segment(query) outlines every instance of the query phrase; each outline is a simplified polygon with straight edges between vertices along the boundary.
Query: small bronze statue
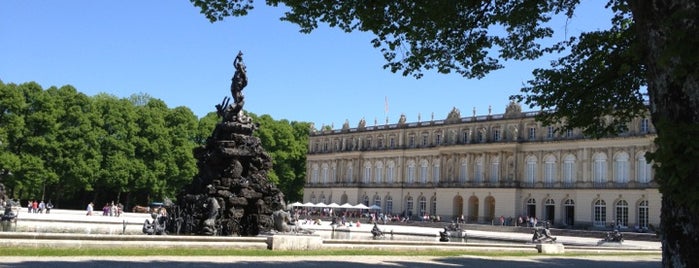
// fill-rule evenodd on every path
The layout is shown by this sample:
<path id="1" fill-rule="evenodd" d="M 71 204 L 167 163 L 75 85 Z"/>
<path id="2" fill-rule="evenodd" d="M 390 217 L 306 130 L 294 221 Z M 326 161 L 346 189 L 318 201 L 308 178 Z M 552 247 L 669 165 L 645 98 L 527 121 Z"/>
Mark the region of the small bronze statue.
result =
<path id="1" fill-rule="evenodd" d="M 544 221 L 544 226 L 541 231 L 540 231 L 539 227 L 534 229 L 532 241 L 535 242 L 555 242 L 557 238 L 552 236 L 551 235 L 549 228 L 550 228 L 550 224 L 547 220 L 545 223 Z"/>
<path id="2" fill-rule="evenodd" d="M 376 223 L 374 223 L 374 225 L 371 231 L 372 234 L 374 239 L 383 238 L 384 236 L 383 232 L 379 229 Z"/>
<path id="3" fill-rule="evenodd" d="M 439 232 L 440 237 L 439 241 L 442 242 L 449 242 L 450 240 L 450 236 L 449 232 L 445 226 L 444 231 Z"/>
<path id="4" fill-rule="evenodd" d="M 612 231 L 614 232 L 607 232 L 604 240 L 607 242 L 618 242 L 620 243 L 624 241 L 623 234 L 616 228 Z"/>

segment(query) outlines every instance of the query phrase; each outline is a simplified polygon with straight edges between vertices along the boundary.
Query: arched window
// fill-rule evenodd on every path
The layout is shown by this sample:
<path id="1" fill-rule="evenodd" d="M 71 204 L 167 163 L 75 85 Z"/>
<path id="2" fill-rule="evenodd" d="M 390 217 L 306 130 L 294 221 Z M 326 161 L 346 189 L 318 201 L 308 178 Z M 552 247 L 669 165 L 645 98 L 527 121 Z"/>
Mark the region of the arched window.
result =
<path id="1" fill-rule="evenodd" d="M 407 215 L 408 217 L 412 217 L 413 211 L 413 200 L 412 196 L 408 196 L 406 199 L 406 209 Z"/>
<path id="2" fill-rule="evenodd" d="M 615 206 L 616 208 L 616 224 L 622 227 L 627 227 L 628 225 L 628 205 L 627 201 L 623 200 L 618 200 Z"/>
<path id="3" fill-rule="evenodd" d="M 395 164 L 393 161 L 389 161 L 387 166 L 386 175 L 386 180 L 388 184 L 393 184 L 395 175 L 394 173 L 395 169 Z"/>
<path id="4" fill-rule="evenodd" d="M 545 187 L 553 187 L 554 179 L 556 175 L 555 172 L 556 158 L 552 155 L 547 155 L 544 159 L 544 183 Z"/>
<path id="5" fill-rule="evenodd" d="M 420 196 L 418 202 L 418 212 L 419 216 L 424 216 L 427 212 L 427 207 L 426 197 L 424 196 Z"/>
<path id="6" fill-rule="evenodd" d="M 322 203 L 326 203 L 326 196 L 322 193 L 321 192 L 320 201 Z"/>
<path id="7" fill-rule="evenodd" d="M 391 213 L 392 215 L 393 208 L 393 204 L 392 197 L 390 196 L 386 196 L 385 200 L 384 213 Z"/>
<path id="8" fill-rule="evenodd" d="M 375 195 L 374 198 L 373 205 L 375 205 L 381 207 L 381 197 L 379 195 Z"/>
<path id="9" fill-rule="evenodd" d="M 477 183 L 481 183 L 483 180 L 484 171 L 483 167 L 484 163 L 484 160 L 482 156 L 479 156 L 476 160 L 475 173 L 474 171 L 475 182 Z"/>
<path id="10" fill-rule="evenodd" d="M 563 180 L 564 186 L 568 187 L 572 187 L 576 180 L 575 175 L 576 171 L 575 166 L 575 157 L 571 154 L 569 154 L 564 157 L 563 162 Z"/>
<path id="11" fill-rule="evenodd" d="M 383 183 L 383 164 L 381 161 L 377 161 L 376 165 L 375 178 L 376 183 L 379 184 Z"/>
<path id="12" fill-rule="evenodd" d="M 319 166 L 316 164 L 315 163 L 312 167 L 311 179 L 311 183 L 315 183 L 314 184 L 319 182 Z"/>
<path id="13" fill-rule="evenodd" d="M 439 183 L 440 179 L 440 165 L 439 161 L 435 160 L 433 164 L 433 169 L 432 176 L 433 182 L 436 186 Z"/>
<path id="14" fill-rule="evenodd" d="M 593 223 L 596 226 L 601 227 L 605 227 L 606 225 L 606 202 L 603 200 L 599 199 L 595 201 L 593 211 L 594 209 L 593 214 L 594 218 Z"/>
<path id="15" fill-rule="evenodd" d="M 407 179 L 407 183 L 410 184 L 414 183 L 415 182 L 416 170 L 416 166 L 415 162 L 411 160 L 411 161 L 408 162 Z"/>
<path id="16" fill-rule="evenodd" d="M 370 207 L 369 202 L 369 197 L 366 195 L 363 196 L 363 201 L 362 203 L 366 206 L 368 207 L 369 205 Z"/>
<path id="17" fill-rule="evenodd" d="M 652 164 L 648 163 L 647 162 L 645 156 L 645 152 L 641 153 L 639 153 L 637 157 L 636 172 L 636 179 L 638 183 L 649 183 L 651 180 L 651 172 Z"/>
<path id="18" fill-rule="evenodd" d="M 463 159 L 462 159 L 460 163 L 459 174 L 459 182 L 464 183 L 468 181 L 468 162 L 465 158 Z"/>
<path id="19" fill-rule="evenodd" d="M 493 157 L 491 161 L 490 182 L 494 184 L 498 182 L 499 180 L 500 174 L 499 169 L 500 171 L 500 158 L 498 157 Z"/>
<path id="20" fill-rule="evenodd" d="M 311 203 L 316 203 L 316 198 L 315 194 L 312 194 L 310 200 Z"/>
<path id="21" fill-rule="evenodd" d="M 649 218 L 649 211 L 648 200 L 643 200 L 639 202 L 638 209 L 638 224 L 640 228 L 648 228 Z"/>
<path id="22" fill-rule="evenodd" d="M 420 167 L 419 180 L 420 184 L 425 184 L 427 181 L 428 167 L 428 163 L 426 160 L 422 160 L 420 163 Z"/>
<path id="23" fill-rule="evenodd" d="M 335 183 L 339 182 L 337 175 L 337 167 L 335 163 L 333 163 L 333 165 L 331 167 L 331 182 Z"/>
<path id="24" fill-rule="evenodd" d="M 329 175 L 329 167 L 327 163 L 322 164 L 321 181 L 322 184 L 326 184 L 328 183 Z"/>
<path id="25" fill-rule="evenodd" d="M 431 198 L 430 205 L 430 215 L 436 216 L 437 198 L 438 197 L 434 196 Z"/>
<path id="26" fill-rule="evenodd" d="M 346 182 L 350 183 L 353 182 L 353 169 L 352 164 L 351 162 L 347 164 L 346 181 Z"/>
<path id="27" fill-rule="evenodd" d="M 368 184 L 370 182 L 371 176 L 372 167 L 370 162 L 367 161 L 364 166 L 363 182 L 364 184 Z"/>
<path id="28" fill-rule="evenodd" d="M 593 156 L 593 164 L 592 168 L 593 182 L 597 187 L 603 186 L 607 181 L 607 156 L 603 153 L 598 153 Z"/>
<path id="29" fill-rule="evenodd" d="M 615 174 L 615 182 L 620 184 L 624 184 L 628 182 L 629 178 L 629 156 L 626 152 L 621 152 L 616 155 L 614 160 Z"/>
<path id="30" fill-rule="evenodd" d="M 526 158 L 525 163 L 526 161 L 525 178 L 525 182 L 529 187 L 533 186 L 536 180 L 537 166 L 537 159 L 535 156 L 531 155 Z"/>

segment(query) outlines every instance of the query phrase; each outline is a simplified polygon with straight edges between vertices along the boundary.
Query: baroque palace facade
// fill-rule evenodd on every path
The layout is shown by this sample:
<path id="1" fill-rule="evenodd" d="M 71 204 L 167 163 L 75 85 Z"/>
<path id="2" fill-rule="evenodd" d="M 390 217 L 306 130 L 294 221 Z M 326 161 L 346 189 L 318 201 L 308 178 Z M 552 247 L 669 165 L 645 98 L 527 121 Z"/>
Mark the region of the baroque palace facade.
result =
<path id="1" fill-rule="evenodd" d="M 408 123 L 403 115 L 397 124 L 367 126 L 363 119 L 356 128 L 350 128 L 347 122 L 339 130 L 320 130 L 311 132 L 307 160 L 307 176 L 304 191 L 304 202 L 325 203 L 379 205 L 383 213 L 417 218 L 425 215 L 438 216 L 446 221 L 463 215 L 467 222 L 489 223 L 498 218 L 536 217 L 540 221 L 547 220 L 557 226 L 603 228 L 615 224 L 628 228 L 656 226 L 660 223 L 661 195 L 653 178 L 652 165 L 646 162 L 645 153 L 654 149 L 655 130 L 648 117 L 636 119 L 628 125 L 629 130 L 616 137 L 597 139 L 586 138 L 579 130 L 559 132 L 534 120 L 535 112 L 523 112 L 518 104 L 510 103 L 503 114 L 465 117 L 454 107 L 446 119 Z"/>

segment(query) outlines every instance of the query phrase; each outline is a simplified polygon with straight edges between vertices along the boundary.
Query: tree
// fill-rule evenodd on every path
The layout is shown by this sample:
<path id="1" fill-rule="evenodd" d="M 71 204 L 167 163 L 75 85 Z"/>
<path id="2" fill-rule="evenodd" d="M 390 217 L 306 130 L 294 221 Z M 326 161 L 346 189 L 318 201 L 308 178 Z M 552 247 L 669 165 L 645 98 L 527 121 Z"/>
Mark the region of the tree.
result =
<path id="1" fill-rule="evenodd" d="M 563 122 L 563 128 L 582 128 L 586 134 L 598 137 L 619 132 L 628 120 L 644 112 L 647 107 L 657 131 L 657 150 L 647 157 L 653 160 L 658 184 L 663 195 L 660 232 L 663 246 L 663 265 L 667 267 L 699 267 L 699 231 L 699 167 L 696 160 L 699 155 L 699 96 L 698 15 L 696 0 L 609 0 L 606 7 L 615 13 L 611 29 L 587 33 L 547 46 L 542 46 L 544 38 L 551 37 L 554 31 L 546 24 L 554 15 L 574 16 L 579 0 L 518 1 L 322 1 L 266 0 L 267 5 L 283 4 L 291 8 L 282 19 L 299 25 L 302 32 L 309 33 L 322 22 L 347 32 L 366 31 L 375 34 L 372 45 L 381 50 L 387 62 L 384 66 L 394 72 L 420 77 L 424 70 L 434 69 L 442 73 L 455 72 L 467 78 L 481 78 L 489 72 L 503 67 L 499 60 L 521 60 L 534 59 L 551 52 L 569 53 L 553 63 L 551 68 L 534 70 L 535 77 L 515 98 L 544 111 L 539 118 L 545 122 Z M 243 16 L 254 7 L 252 0 L 191 0 L 211 22 L 230 16 Z M 646 88 L 647 98 L 641 91 Z"/>

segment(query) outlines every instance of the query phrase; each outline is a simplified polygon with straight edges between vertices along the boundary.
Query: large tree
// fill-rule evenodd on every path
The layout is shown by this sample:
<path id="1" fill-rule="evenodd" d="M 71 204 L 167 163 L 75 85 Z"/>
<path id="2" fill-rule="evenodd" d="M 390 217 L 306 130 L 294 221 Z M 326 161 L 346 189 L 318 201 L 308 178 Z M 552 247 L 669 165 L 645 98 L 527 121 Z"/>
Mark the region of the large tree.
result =
<path id="1" fill-rule="evenodd" d="M 561 15 L 572 18 L 580 0 L 507 0 L 419 1 L 415 0 L 389 1 L 326 1 L 266 0 L 267 5 L 283 4 L 290 8 L 282 19 L 300 25 L 301 32 L 310 33 L 320 22 L 347 32 L 364 31 L 376 34 L 372 45 L 381 50 L 387 62 L 384 66 L 394 72 L 420 77 L 424 70 L 434 69 L 442 73 L 455 72 L 467 78 L 480 78 L 491 71 L 502 68 L 501 61 L 534 59 L 551 52 L 567 52 L 548 69 L 534 69 L 535 78 L 514 98 L 545 111 L 539 118 L 545 122 L 563 122 L 563 128 L 582 128 L 586 134 L 597 137 L 613 134 L 624 129 L 625 123 L 648 110 L 657 131 L 657 150 L 648 157 L 655 162 L 656 179 L 663 195 L 660 232 L 663 246 L 663 264 L 667 267 L 699 267 L 699 238 L 697 230 L 699 226 L 699 139 L 699 101 L 697 21 L 699 17 L 696 0 L 609 0 L 607 7 L 615 13 L 610 29 L 584 33 L 565 41 L 546 46 L 544 40 L 554 34 L 548 23 L 552 16 Z M 217 21 L 226 17 L 244 15 L 253 8 L 253 0 L 191 0 L 210 21 Z M 647 97 L 641 92 L 647 89 Z"/>

